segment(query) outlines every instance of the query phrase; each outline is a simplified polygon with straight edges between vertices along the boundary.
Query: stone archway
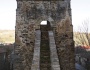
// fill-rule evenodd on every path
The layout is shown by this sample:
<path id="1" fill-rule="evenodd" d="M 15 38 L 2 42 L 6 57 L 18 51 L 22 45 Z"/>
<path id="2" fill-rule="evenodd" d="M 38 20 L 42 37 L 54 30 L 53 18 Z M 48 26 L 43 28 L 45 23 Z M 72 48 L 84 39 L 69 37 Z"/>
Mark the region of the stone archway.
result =
<path id="1" fill-rule="evenodd" d="M 49 30 L 47 31 L 51 30 L 51 25 L 49 21 L 42 21 L 40 24 L 40 30 Z"/>

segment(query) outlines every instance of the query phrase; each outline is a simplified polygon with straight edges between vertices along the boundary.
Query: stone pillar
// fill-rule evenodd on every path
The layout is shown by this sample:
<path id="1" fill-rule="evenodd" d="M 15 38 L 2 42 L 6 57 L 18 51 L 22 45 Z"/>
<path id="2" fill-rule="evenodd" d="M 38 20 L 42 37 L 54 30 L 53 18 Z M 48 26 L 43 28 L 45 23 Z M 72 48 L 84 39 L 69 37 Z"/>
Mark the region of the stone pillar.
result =
<path id="1" fill-rule="evenodd" d="M 29 14 L 26 12 L 31 10 L 25 5 L 29 3 L 27 2 L 18 1 L 17 3 L 16 18 L 16 30 L 15 37 L 16 35 L 15 40 L 16 38 L 15 42 L 16 44 L 15 53 L 16 53 L 18 57 L 15 62 L 14 66 L 14 70 L 31 70 L 31 67 L 33 55 L 34 48 L 35 34 L 35 27 L 34 20 L 32 19 L 28 19 L 30 18 L 26 15 Z"/>
<path id="2" fill-rule="evenodd" d="M 55 36 L 57 48 L 59 60 L 60 65 L 61 69 L 62 70 L 75 70 L 75 61 L 74 57 L 75 59 L 74 52 L 74 47 L 73 34 L 73 27 L 71 23 L 71 19 L 70 21 L 69 17 L 65 17 L 67 18 L 61 20 L 61 22 L 56 25 L 56 34 L 55 35 L 57 36 Z"/>
<path id="3" fill-rule="evenodd" d="M 19 59 L 20 60 L 16 63 L 20 63 L 19 68 L 21 69 L 16 69 L 19 70 L 30 70 L 32 62 L 33 53 L 34 45 L 34 40 L 35 36 L 34 31 L 35 33 L 34 28 L 34 24 L 29 24 L 31 25 L 28 24 L 27 26 L 23 24 L 24 28 L 23 26 L 20 30 L 18 29 L 17 28 L 16 35 L 16 45 L 17 45 L 15 50 L 19 52 L 15 52 L 18 53 Z M 16 60 L 17 60 L 17 59 L 16 58 Z M 21 66 L 22 67 L 20 67 L 20 66 Z"/>

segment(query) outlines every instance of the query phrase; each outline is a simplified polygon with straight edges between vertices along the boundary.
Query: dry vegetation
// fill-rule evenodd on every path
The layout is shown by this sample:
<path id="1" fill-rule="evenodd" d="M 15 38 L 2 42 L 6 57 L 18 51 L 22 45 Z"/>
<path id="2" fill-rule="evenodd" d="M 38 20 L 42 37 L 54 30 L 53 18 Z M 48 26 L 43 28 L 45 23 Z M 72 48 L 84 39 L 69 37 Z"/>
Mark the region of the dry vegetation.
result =
<path id="1" fill-rule="evenodd" d="M 79 46 L 79 45 L 84 46 L 87 45 L 85 46 L 89 46 L 90 33 L 88 33 L 88 37 L 87 38 L 86 33 L 74 32 L 74 36 L 75 46 Z"/>
<path id="2" fill-rule="evenodd" d="M 15 41 L 15 30 L 0 30 L 0 43 L 14 43 Z"/>
<path id="3" fill-rule="evenodd" d="M 75 45 L 78 46 L 78 45 L 85 46 L 89 48 L 90 48 L 90 34 L 89 29 L 90 31 L 89 27 L 90 23 L 89 25 L 89 20 L 85 20 L 82 24 L 82 25 L 79 26 L 79 28 L 78 32 L 75 33 L 74 31 L 74 37 Z"/>

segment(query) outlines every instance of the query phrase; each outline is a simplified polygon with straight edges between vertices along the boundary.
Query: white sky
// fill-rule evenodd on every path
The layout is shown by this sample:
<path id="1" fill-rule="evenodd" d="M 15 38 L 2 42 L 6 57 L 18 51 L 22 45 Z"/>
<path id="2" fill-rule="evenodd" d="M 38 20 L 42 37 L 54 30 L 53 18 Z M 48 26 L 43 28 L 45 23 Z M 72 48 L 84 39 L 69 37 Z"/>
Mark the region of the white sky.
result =
<path id="1" fill-rule="evenodd" d="M 16 14 L 16 0 L 0 0 L 0 29 L 15 29 Z M 71 0 L 72 15 L 72 23 L 74 27 L 74 31 L 76 31 L 78 29 L 78 25 L 82 24 L 82 21 L 83 23 L 86 19 L 90 20 L 90 0 Z"/>
<path id="2" fill-rule="evenodd" d="M 47 25 L 47 21 L 43 21 L 39 24 L 43 25 Z"/>
<path id="3" fill-rule="evenodd" d="M 15 25 L 16 13 L 16 0 L 0 0 L 0 29 L 15 29 Z"/>
<path id="4" fill-rule="evenodd" d="M 90 20 L 90 0 L 71 0 L 71 4 L 72 12 L 72 23 L 74 27 L 74 31 L 76 31 L 81 27 L 79 27 L 83 22 L 88 20 L 89 22 Z M 90 26 L 90 25 L 89 24 L 89 26 Z"/>

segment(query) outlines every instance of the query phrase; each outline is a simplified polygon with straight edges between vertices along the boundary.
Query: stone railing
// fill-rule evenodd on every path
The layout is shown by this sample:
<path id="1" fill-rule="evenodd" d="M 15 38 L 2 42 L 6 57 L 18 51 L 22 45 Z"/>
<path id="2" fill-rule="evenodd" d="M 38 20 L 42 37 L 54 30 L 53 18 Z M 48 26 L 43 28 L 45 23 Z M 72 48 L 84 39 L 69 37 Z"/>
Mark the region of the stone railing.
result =
<path id="1" fill-rule="evenodd" d="M 51 70 L 60 70 L 59 60 L 58 57 L 56 47 L 54 38 L 53 33 L 52 31 L 47 32 L 49 33 L 49 39 L 50 51 L 51 64 Z"/>
<path id="2" fill-rule="evenodd" d="M 40 37 L 41 39 L 41 34 L 40 30 L 36 30 L 36 34 L 35 43 L 34 52 L 33 59 L 32 63 L 31 70 L 40 70 L 40 39 L 41 41 Z"/>

